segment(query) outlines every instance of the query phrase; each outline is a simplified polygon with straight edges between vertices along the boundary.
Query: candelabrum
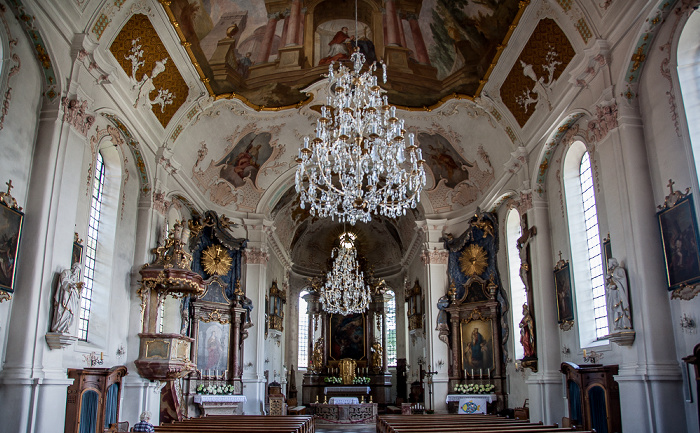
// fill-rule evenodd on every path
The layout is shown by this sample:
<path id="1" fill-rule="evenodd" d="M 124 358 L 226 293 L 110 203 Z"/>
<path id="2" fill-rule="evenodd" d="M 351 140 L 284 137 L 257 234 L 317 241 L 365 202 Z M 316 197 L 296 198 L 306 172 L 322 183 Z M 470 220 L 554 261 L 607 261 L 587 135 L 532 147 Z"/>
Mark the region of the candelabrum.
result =
<path id="1" fill-rule="evenodd" d="M 564 345 L 562 349 L 562 354 L 566 356 L 567 356 L 571 354 L 570 348 L 568 346 Z"/>
<path id="2" fill-rule="evenodd" d="M 599 360 L 603 358 L 603 353 L 596 352 L 592 350 L 591 351 L 587 353 L 586 349 L 584 349 L 583 352 L 583 362 L 585 363 L 587 362 L 593 364 L 597 364 Z"/>
<path id="3" fill-rule="evenodd" d="M 85 362 L 87 363 L 89 367 L 93 367 L 97 365 L 102 365 L 104 361 L 103 358 L 103 354 L 101 351 L 99 355 L 95 352 L 91 352 L 93 353 L 83 355 Z"/>
<path id="4" fill-rule="evenodd" d="M 428 387 L 429 397 L 428 401 L 429 405 L 428 413 L 432 413 L 433 409 L 432 410 L 433 388 L 433 383 L 432 376 L 438 373 L 436 372 L 438 371 L 429 371 L 433 369 L 431 369 L 430 364 L 428 367 L 428 371 L 425 371 L 426 380 Z"/>
<path id="5" fill-rule="evenodd" d="M 686 314 L 683 314 L 682 318 L 681 316 L 680 326 L 683 331 L 683 332 L 690 333 L 695 333 L 696 331 L 696 323 L 694 319 L 690 317 Z"/>

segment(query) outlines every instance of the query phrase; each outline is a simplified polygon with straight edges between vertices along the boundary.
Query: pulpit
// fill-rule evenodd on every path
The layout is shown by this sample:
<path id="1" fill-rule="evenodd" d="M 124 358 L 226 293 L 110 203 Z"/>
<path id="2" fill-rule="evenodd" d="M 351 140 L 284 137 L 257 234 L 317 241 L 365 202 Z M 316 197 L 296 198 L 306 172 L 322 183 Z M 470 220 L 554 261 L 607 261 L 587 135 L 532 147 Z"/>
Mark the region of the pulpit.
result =
<path id="1" fill-rule="evenodd" d="M 569 362 L 563 362 L 561 366 L 561 371 L 566 377 L 566 386 L 571 424 L 581 426 L 586 430 L 594 429 L 599 433 L 617 433 L 622 432 L 619 390 L 619 386 L 613 377 L 618 373 L 618 365 L 603 365 L 599 364 L 579 365 Z"/>

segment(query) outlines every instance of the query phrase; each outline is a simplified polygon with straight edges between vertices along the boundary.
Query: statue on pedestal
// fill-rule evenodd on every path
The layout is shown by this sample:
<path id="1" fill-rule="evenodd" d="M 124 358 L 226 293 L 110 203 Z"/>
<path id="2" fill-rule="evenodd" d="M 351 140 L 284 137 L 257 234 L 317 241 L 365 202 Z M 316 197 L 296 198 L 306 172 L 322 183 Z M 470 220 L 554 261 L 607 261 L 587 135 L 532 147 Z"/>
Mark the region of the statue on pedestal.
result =
<path id="1" fill-rule="evenodd" d="M 54 299 L 53 322 L 52 320 L 51 333 L 69 334 L 75 315 L 79 313 L 80 300 L 82 287 L 80 263 L 76 261 L 72 267 L 61 272 L 59 279 L 59 285 Z"/>
<path id="2" fill-rule="evenodd" d="M 374 342 L 372 346 L 373 351 L 372 358 L 372 367 L 375 373 L 379 373 L 382 369 L 383 363 L 383 348 L 379 342 Z"/>
<path id="3" fill-rule="evenodd" d="M 524 359 L 535 357 L 534 323 L 527 304 L 523 304 L 523 319 L 521 320 L 519 325 L 520 329 L 520 341 L 524 349 Z"/>
<path id="4" fill-rule="evenodd" d="M 631 319 L 629 307 L 628 289 L 626 271 L 621 267 L 615 258 L 608 259 L 608 268 L 606 278 L 606 285 L 607 305 L 612 323 L 613 330 L 618 331 L 628 330 L 632 329 Z"/>

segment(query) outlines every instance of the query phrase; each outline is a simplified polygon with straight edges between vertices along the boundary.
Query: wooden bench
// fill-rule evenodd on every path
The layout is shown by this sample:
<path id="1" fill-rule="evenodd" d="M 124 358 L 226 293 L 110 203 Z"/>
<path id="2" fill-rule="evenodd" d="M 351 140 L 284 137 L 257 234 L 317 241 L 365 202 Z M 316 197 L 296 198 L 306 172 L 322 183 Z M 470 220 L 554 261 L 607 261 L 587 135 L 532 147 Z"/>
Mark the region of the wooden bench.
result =
<path id="1" fill-rule="evenodd" d="M 306 406 L 292 406 L 294 407 L 289 407 L 287 411 L 289 415 L 305 415 L 306 413 Z"/>
<path id="2" fill-rule="evenodd" d="M 441 415 L 418 415 L 414 416 L 396 415 L 383 415 L 378 417 L 377 428 L 378 433 L 449 433 L 458 432 L 481 433 L 552 433 L 576 431 L 572 428 L 561 428 L 557 425 L 544 425 L 540 423 L 532 423 L 522 420 L 509 419 L 492 415 Z"/>
<path id="3" fill-rule="evenodd" d="M 213 433 L 238 432 L 297 433 L 315 433 L 314 417 L 305 415 L 293 416 L 225 415 L 227 416 L 210 416 L 190 419 L 159 426 L 154 429 L 158 432 L 179 433 L 204 431 Z"/>

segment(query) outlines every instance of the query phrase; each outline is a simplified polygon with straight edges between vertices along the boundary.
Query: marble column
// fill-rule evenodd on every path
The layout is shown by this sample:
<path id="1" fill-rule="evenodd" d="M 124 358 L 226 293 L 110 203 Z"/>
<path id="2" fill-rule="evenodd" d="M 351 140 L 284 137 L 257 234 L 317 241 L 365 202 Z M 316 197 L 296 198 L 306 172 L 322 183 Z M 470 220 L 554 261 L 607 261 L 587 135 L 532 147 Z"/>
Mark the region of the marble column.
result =
<path id="1" fill-rule="evenodd" d="M 532 295 L 535 325 L 538 362 L 538 371 L 530 376 L 527 381 L 530 398 L 530 419 L 535 422 L 541 421 L 549 424 L 561 421 L 564 410 L 562 383 L 562 375 L 559 370 L 561 365 L 558 319 L 554 297 L 555 290 L 553 275 L 554 256 L 551 247 L 549 212 L 546 200 L 537 198 L 532 200 L 532 206 L 527 212 L 529 225 L 538 229 L 530 244 L 531 252 Z M 513 330 L 513 339 L 517 338 L 516 330 Z"/>
<path id="2" fill-rule="evenodd" d="M 619 109 L 618 128 L 611 130 L 596 146 L 596 151 L 601 153 L 600 159 L 615 166 L 604 166 L 603 178 L 618 178 L 617 184 L 605 185 L 607 214 L 620 216 L 608 219 L 614 256 L 628 269 L 629 292 L 636 338 L 632 349 L 620 349 L 625 356 L 616 379 L 620 386 L 622 420 L 625 429 L 644 433 L 685 430 L 682 393 L 682 383 L 673 334 L 674 319 L 671 314 L 669 297 L 665 275 L 663 251 L 655 214 L 657 204 L 661 204 L 662 197 L 655 198 L 643 126 L 638 107 L 625 102 Z M 663 185 L 656 185 L 657 191 L 664 191 L 668 179 L 662 179 Z M 626 350 L 635 351 L 627 356 Z M 603 154 L 612 156 L 604 159 Z"/>
<path id="3" fill-rule="evenodd" d="M 278 13 L 268 15 L 268 22 L 266 26 L 261 48 L 259 52 L 259 56 L 256 60 L 256 63 L 267 63 L 269 58 L 275 34 L 276 27 L 279 20 L 279 14 Z"/>
<path id="4" fill-rule="evenodd" d="M 426 220 L 418 223 L 424 231 L 425 237 L 425 249 L 421 258 L 425 267 L 427 281 L 424 288 L 425 296 L 425 313 L 426 345 L 429 349 L 426 368 L 430 367 L 434 371 L 438 371 L 433 377 L 433 399 L 432 406 L 436 413 L 447 413 L 447 408 L 444 397 L 448 392 L 449 377 L 447 364 L 449 363 L 449 347 L 439 339 L 439 332 L 435 328 L 438 313 L 437 302 L 448 291 L 448 284 L 447 265 L 449 256 L 441 240 L 447 220 Z M 429 394 L 428 389 L 425 389 L 426 408 L 432 405 L 428 402 Z M 439 360 L 443 362 L 442 368 L 437 366 Z"/>
<path id="5" fill-rule="evenodd" d="M 294 45 L 299 45 L 298 41 L 301 30 L 301 0 L 293 0 L 290 7 L 289 26 L 286 39 L 285 46 Z"/>
<path id="6" fill-rule="evenodd" d="M 407 47 L 407 45 L 403 24 L 403 17 L 401 13 L 397 13 L 397 26 L 399 34 L 399 39 L 402 47 Z"/>
<path id="7" fill-rule="evenodd" d="M 385 4 L 386 28 L 386 45 L 391 45 L 398 46 L 400 45 L 399 22 L 396 9 L 395 2 L 394 0 L 387 0 Z"/>
<path id="8" fill-rule="evenodd" d="M 427 49 L 423 38 L 421 28 L 416 15 L 409 15 L 408 20 L 412 35 L 415 47 L 415 52 L 416 58 L 419 63 L 429 65 L 430 61 Z"/>

